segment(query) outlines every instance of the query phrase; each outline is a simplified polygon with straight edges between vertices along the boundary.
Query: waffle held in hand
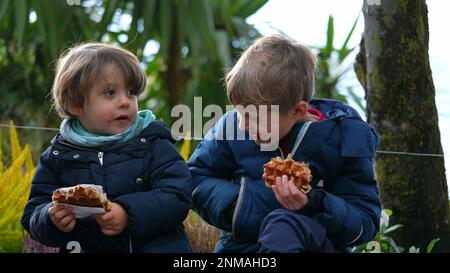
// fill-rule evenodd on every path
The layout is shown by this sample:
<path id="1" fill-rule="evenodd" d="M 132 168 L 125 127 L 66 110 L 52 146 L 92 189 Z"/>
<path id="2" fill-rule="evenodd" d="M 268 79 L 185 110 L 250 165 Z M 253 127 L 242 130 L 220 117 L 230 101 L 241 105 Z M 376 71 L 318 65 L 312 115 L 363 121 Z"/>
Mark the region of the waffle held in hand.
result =
<path id="1" fill-rule="evenodd" d="M 52 200 L 58 203 L 68 204 L 72 205 L 88 207 L 100 207 L 108 211 L 111 209 L 111 202 L 106 198 L 106 194 L 103 192 L 101 187 L 96 185 L 82 184 L 71 187 L 59 188 L 53 192 Z"/>
<path id="2" fill-rule="evenodd" d="M 309 168 L 309 164 L 302 162 L 297 162 L 293 160 L 289 155 L 288 158 L 284 160 L 280 157 L 276 157 L 271 159 L 268 163 L 264 164 L 264 172 L 263 177 L 266 183 L 266 187 L 270 187 L 276 183 L 276 177 L 281 177 L 285 174 L 289 180 L 292 180 L 296 187 L 304 193 L 308 193 L 311 189 L 310 182 L 312 178 L 311 172 Z"/>

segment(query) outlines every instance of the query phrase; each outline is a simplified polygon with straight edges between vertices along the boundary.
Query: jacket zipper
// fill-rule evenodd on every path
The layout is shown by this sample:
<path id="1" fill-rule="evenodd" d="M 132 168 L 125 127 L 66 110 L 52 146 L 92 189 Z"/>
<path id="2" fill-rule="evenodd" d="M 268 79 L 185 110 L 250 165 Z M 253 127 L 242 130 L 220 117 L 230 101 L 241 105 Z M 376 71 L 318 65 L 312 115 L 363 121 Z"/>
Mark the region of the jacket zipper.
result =
<path id="1" fill-rule="evenodd" d="M 101 166 L 102 164 L 103 166 L 103 157 L 104 153 L 102 152 L 98 152 L 98 158 Z"/>
<path id="2" fill-rule="evenodd" d="M 240 184 L 240 188 L 238 197 L 235 209 L 233 214 L 232 223 L 232 236 L 234 240 L 236 239 L 235 228 L 237 218 L 241 209 L 244 197 L 246 184 L 245 182 L 245 178 L 243 177 L 242 176 Z"/>

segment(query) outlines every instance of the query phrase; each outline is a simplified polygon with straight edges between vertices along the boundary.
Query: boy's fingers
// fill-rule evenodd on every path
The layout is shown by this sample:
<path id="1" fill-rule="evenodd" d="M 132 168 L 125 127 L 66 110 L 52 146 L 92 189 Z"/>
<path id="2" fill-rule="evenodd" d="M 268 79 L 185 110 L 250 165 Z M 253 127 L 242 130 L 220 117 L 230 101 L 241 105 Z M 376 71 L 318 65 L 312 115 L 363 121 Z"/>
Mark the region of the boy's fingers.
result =
<path id="1" fill-rule="evenodd" d="M 70 222 L 69 223 L 65 228 L 65 230 L 69 231 L 68 232 L 73 230 L 76 224 L 76 220 L 75 219 Z"/>
<path id="2" fill-rule="evenodd" d="M 280 184 L 281 184 L 281 190 L 280 188 L 281 195 L 285 198 L 289 198 L 289 194 L 290 195 L 288 186 L 289 182 L 287 178 L 287 176 L 283 175 L 282 180 Z"/>
<path id="3" fill-rule="evenodd" d="M 278 180 L 277 179 L 276 185 L 278 193 L 279 199 L 278 199 L 283 207 L 288 208 L 288 210 L 291 206 L 289 198 L 289 194 L 287 186 L 287 178 L 288 177 L 284 176 L 283 177 Z"/>
<path id="4" fill-rule="evenodd" d="M 61 221 L 61 219 L 62 219 L 67 215 L 72 214 L 72 208 L 68 207 L 66 208 L 64 208 L 56 212 L 53 217 L 57 222 Z"/>
<path id="5" fill-rule="evenodd" d="M 292 198 L 292 200 L 297 201 L 302 197 L 302 193 L 295 185 L 291 180 L 288 186 L 288 189 Z"/>
<path id="6" fill-rule="evenodd" d="M 101 227 L 104 228 L 108 226 L 114 226 L 113 222 L 113 218 L 109 215 L 103 214 L 96 214 L 95 216 L 96 220 Z"/>
<path id="7" fill-rule="evenodd" d="M 73 215 L 68 215 L 64 217 L 63 217 L 60 222 L 61 226 L 64 228 L 65 228 L 75 220 L 75 216 Z"/>
<path id="8" fill-rule="evenodd" d="M 280 198 L 277 187 L 275 186 L 277 185 L 272 185 L 271 187 L 277 200 L 280 200 Z"/>
<path id="9" fill-rule="evenodd" d="M 119 234 L 118 233 L 118 231 L 111 229 L 106 228 L 102 228 L 101 230 L 103 234 L 108 235 L 106 236 L 111 236 Z"/>
<path id="10" fill-rule="evenodd" d="M 110 213 L 103 213 L 99 214 L 95 214 L 95 218 L 100 222 L 105 223 L 105 224 L 109 222 L 113 219 L 113 215 Z"/>
<path id="11" fill-rule="evenodd" d="M 287 208 L 287 205 L 285 201 L 280 195 L 279 190 L 278 191 L 279 187 L 276 185 L 272 185 L 272 189 L 274 193 L 276 198 L 282 206 L 282 207 Z"/>
<path id="12" fill-rule="evenodd" d="M 65 206 L 57 205 L 51 205 L 48 210 L 48 213 L 52 216 L 53 216 L 59 211 L 65 208 L 63 207 Z"/>

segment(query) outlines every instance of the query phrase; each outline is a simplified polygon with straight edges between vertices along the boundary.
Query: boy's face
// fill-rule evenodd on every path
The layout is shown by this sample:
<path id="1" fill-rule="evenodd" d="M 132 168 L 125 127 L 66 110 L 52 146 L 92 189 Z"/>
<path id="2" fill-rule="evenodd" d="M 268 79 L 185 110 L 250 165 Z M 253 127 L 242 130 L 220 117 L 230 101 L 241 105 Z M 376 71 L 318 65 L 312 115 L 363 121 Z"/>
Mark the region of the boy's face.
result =
<path id="1" fill-rule="evenodd" d="M 298 122 L 302 120 L 307 112 L 307 106 L 306 102 L 299 102 L 294 109 L 285 114 L 268 110 L 269 111 L 257 111 L 256 114 L 247 114 L 237 109 L 239 121 L 239 128 L 249 132 L 251 138 L 259 145 L 266 143 L 270 143 L 277 142 L 288 134 L 294 125 Z M 243 118 L 244 114 L 246 118 Z M 268 137 L 272 137 L 269 140 Z M 272 139 L 274 136 L 276 139 Z"/>
<path id="2" fill-rule="evenodd" d="M 112 63 L 106 65 L 103 70 L 103 74 L 93 86 L 86 94 L 83 107 L 71 107 L 70 112 L 79 119 L 84 129 L 91 133 L 102 135 L 112 135 L 122 133 L 132 125 L 136 118 L 137 114 L 137 97 L 129 88 L 126 84 L 122 71 L 117 65 Z"/>

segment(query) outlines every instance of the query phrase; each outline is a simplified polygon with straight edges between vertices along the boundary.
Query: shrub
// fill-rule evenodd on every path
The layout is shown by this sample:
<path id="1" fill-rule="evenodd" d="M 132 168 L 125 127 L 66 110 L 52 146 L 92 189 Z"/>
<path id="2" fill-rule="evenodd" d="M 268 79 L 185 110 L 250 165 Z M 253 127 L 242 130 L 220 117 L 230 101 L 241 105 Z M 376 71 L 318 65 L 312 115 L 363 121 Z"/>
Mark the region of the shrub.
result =
<path id="1" fill-rule="evenodd" d="M 357 246 L 353 248 L 353 253 L 401 253 L 405 252 L 405 248 L 401 247 L 397 245 L 393 238 L 387 235 L 399 229 L 403 226 L 399 224 L 389 227 L 389 218 L 392 214 L 392 211 L 386 209 L 382 211 L 380 223 L 380 229 L 376 236 L 375 236 L 374 240 L 362 245 Z M 427 248 L 427 253 L 430 253 L 434 247 L 435 243 L 439 241 L 439 238 L 432 240 L 429 244 Z M 409 253 L 419 253 L 421 249 L 414 246 L 411 246 L 408 250 Z"/>

